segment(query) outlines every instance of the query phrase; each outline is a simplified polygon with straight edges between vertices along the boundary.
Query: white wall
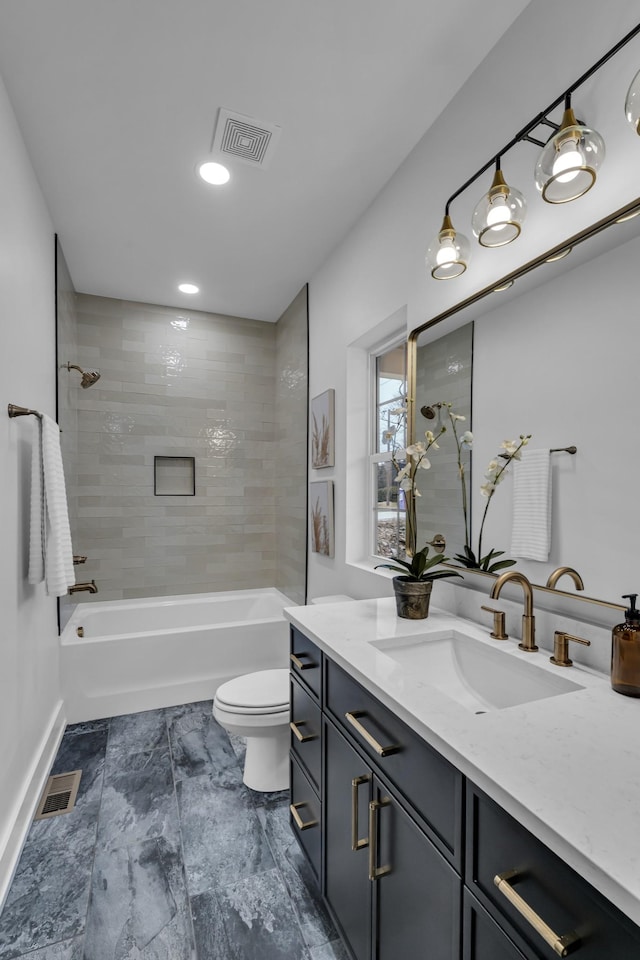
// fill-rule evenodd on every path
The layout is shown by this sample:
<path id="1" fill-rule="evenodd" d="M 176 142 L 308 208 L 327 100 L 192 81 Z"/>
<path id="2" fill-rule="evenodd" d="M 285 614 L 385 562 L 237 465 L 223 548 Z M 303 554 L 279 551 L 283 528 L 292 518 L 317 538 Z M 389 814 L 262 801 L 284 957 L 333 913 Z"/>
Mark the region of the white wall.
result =
<path id="1" fill-rule="evenodd" d="M 0 814 L 0 904 L 19 850 L 22 831 L 27 827 L 34 796 L 62 728 L 58 672 L 58 647 L 55 599 L 46 597 L 42 586 L 32 587 L 26 583 L 27 563 L 30 442 L 35 419 L 27 417 L 10 420 L 6 414 L 8 402 L 55 414 L 54 231 L 3 85 L 0 80 L 0 359 L 0 529 L 3 533 L 0 560 L 0 756 L 4 801 Z"/>
<path id="2" fill-rule="evenodd" d="M 555 208 L 544 203 L 536 192 L 532 177 L 538 148 L 527 143 L 519 144 L 502 164 L 506 177 L 526 193 L 530 208 L 522 237 L 503 250 L 483 250 L 474 242 L 470 267 L 461 280 L 444 283 L 432 280 L 424 267 L 424 253 L 439 228 L 446 198 L 523 126 L 573 82 L 637 23 L 637 2 L 620 0 L 604 6 L 595 0 L 533 0 L 424 137 L 343 242 L 310 281 L 310 396 L 334 386 L 336 393 L 336 468 L 322 472 L 336 481 L 336 554 L 333 561 L 311 554 L 309 566 L 309 596 L 344 592 L 355 597 L 390 595 L 390 583 L 366 565 L 355 562 L 344 531 L 359 525 L 365 509 L 360 458 L 366 443 L 360 387 L 347 377 L 347 362 L 353 368 L 351 344 L 374 339 L 379 325 L 404 306 L 410 330 L 640 194 L 637 170 L 640 163 L 640 138 L 634 137 L 624 118 L 624 98 L 629 84 L 640 63 L 640 43 L 636 39 L 577 93 L 573 101 L 579 115 L 601 132 L 607 144 L 607 158 L 596 186 L 582 200 Z M 470 236 L 470 218 L 474 205 L 490 185 L 490 173 L 453 204 L 451 212 L 456 227 Z M 490 384 L 488 401 L 499 398 L 499 386 Z M 347 444 L 348 423 L 359 421 Z M 435 90 L 425 92 L 425 96 L 438 96 Z"/>

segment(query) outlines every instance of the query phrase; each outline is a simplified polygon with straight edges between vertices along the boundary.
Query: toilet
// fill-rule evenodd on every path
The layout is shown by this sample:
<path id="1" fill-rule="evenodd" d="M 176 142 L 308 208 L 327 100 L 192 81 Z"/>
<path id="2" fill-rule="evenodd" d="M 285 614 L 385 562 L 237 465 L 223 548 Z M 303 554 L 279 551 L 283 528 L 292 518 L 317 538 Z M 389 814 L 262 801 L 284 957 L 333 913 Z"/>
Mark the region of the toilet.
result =
<path id="1" fill-rule="evenodd" d="M 253 790 L 263 792 L 277 791 L 289 789 L 289 669 L 263 670 L 238 677 L 223 684 L 217 690 L 213 704 L 213 716 L 227 732 L 246 738 L 246 754 L 243 777 L 244 783 Z"/>

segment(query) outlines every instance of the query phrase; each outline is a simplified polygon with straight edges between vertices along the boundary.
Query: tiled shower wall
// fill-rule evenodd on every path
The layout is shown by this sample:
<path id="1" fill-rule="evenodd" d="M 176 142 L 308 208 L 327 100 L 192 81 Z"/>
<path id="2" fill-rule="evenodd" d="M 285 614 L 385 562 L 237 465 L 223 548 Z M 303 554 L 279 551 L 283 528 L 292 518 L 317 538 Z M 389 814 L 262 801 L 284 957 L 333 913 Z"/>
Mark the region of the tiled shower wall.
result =
<path id="1" fill-rule="evenodd" d="M 284 344 L 277 350 L 278 325 L 237 318 L 77 294 L 78 364 L 101 370 L 101 381 L 85 391 L 79 387 L 79 373 L 73 400 L 78 410 L 77 470 L 68 471 L 69 502 L 78 506 L 73 528 L 74 551 L 90 556 L 77 579 L 96 579 L 99 590 L 96 600 L 172 595 L 277 585 L 277 487 L 280 456 L 276 412 L 277 354 L 286 365 L 295 355 Z M 154 456 L 195 457 L 195 496 L 154 496 Z M 298 472 L 300 487 L 305 488 L 306 439 L 304 456 L 290 468 Z M 306 309 L 295 328 L 306 344 Z M 303 368 L 294 375 L 303 380 L 306 397 L 306 348 Z M 286 419 L 287 403 L 281 396 L 281 415 Z M 297 559 L 299 581 L 305 553 Z M 89 599 L 89 594 L 76 594 L 72 601 Z M 302 428 L 306 437 L 306 411 Z"/>

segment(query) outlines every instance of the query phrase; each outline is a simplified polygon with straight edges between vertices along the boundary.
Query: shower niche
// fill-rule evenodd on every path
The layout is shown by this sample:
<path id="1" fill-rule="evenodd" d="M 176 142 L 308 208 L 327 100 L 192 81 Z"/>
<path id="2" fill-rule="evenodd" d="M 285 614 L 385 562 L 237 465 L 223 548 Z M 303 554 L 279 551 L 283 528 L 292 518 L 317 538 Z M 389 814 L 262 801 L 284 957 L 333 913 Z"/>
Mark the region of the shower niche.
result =
<path id="1" fill-rule="evenodd" d="M 154 496 L 195 496 L 195 457 L 186 456 L 154 456 Z"/>

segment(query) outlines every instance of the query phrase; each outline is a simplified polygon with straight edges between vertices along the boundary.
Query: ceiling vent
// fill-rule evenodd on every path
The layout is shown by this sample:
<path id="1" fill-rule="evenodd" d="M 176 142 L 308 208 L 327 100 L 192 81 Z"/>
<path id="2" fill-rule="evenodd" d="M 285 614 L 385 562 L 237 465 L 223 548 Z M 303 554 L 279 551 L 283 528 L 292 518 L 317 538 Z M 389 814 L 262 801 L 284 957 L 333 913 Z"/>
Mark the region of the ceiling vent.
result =
<path id="1" fill-rule="evenodd" d="M 219 113 L 213 140 L 212 153 L 222 158 L 231 156 L 251 166 L 265 168 L 270 161 L 282 128 L 275 124 L 268 123 L 221 108 Z"/>

